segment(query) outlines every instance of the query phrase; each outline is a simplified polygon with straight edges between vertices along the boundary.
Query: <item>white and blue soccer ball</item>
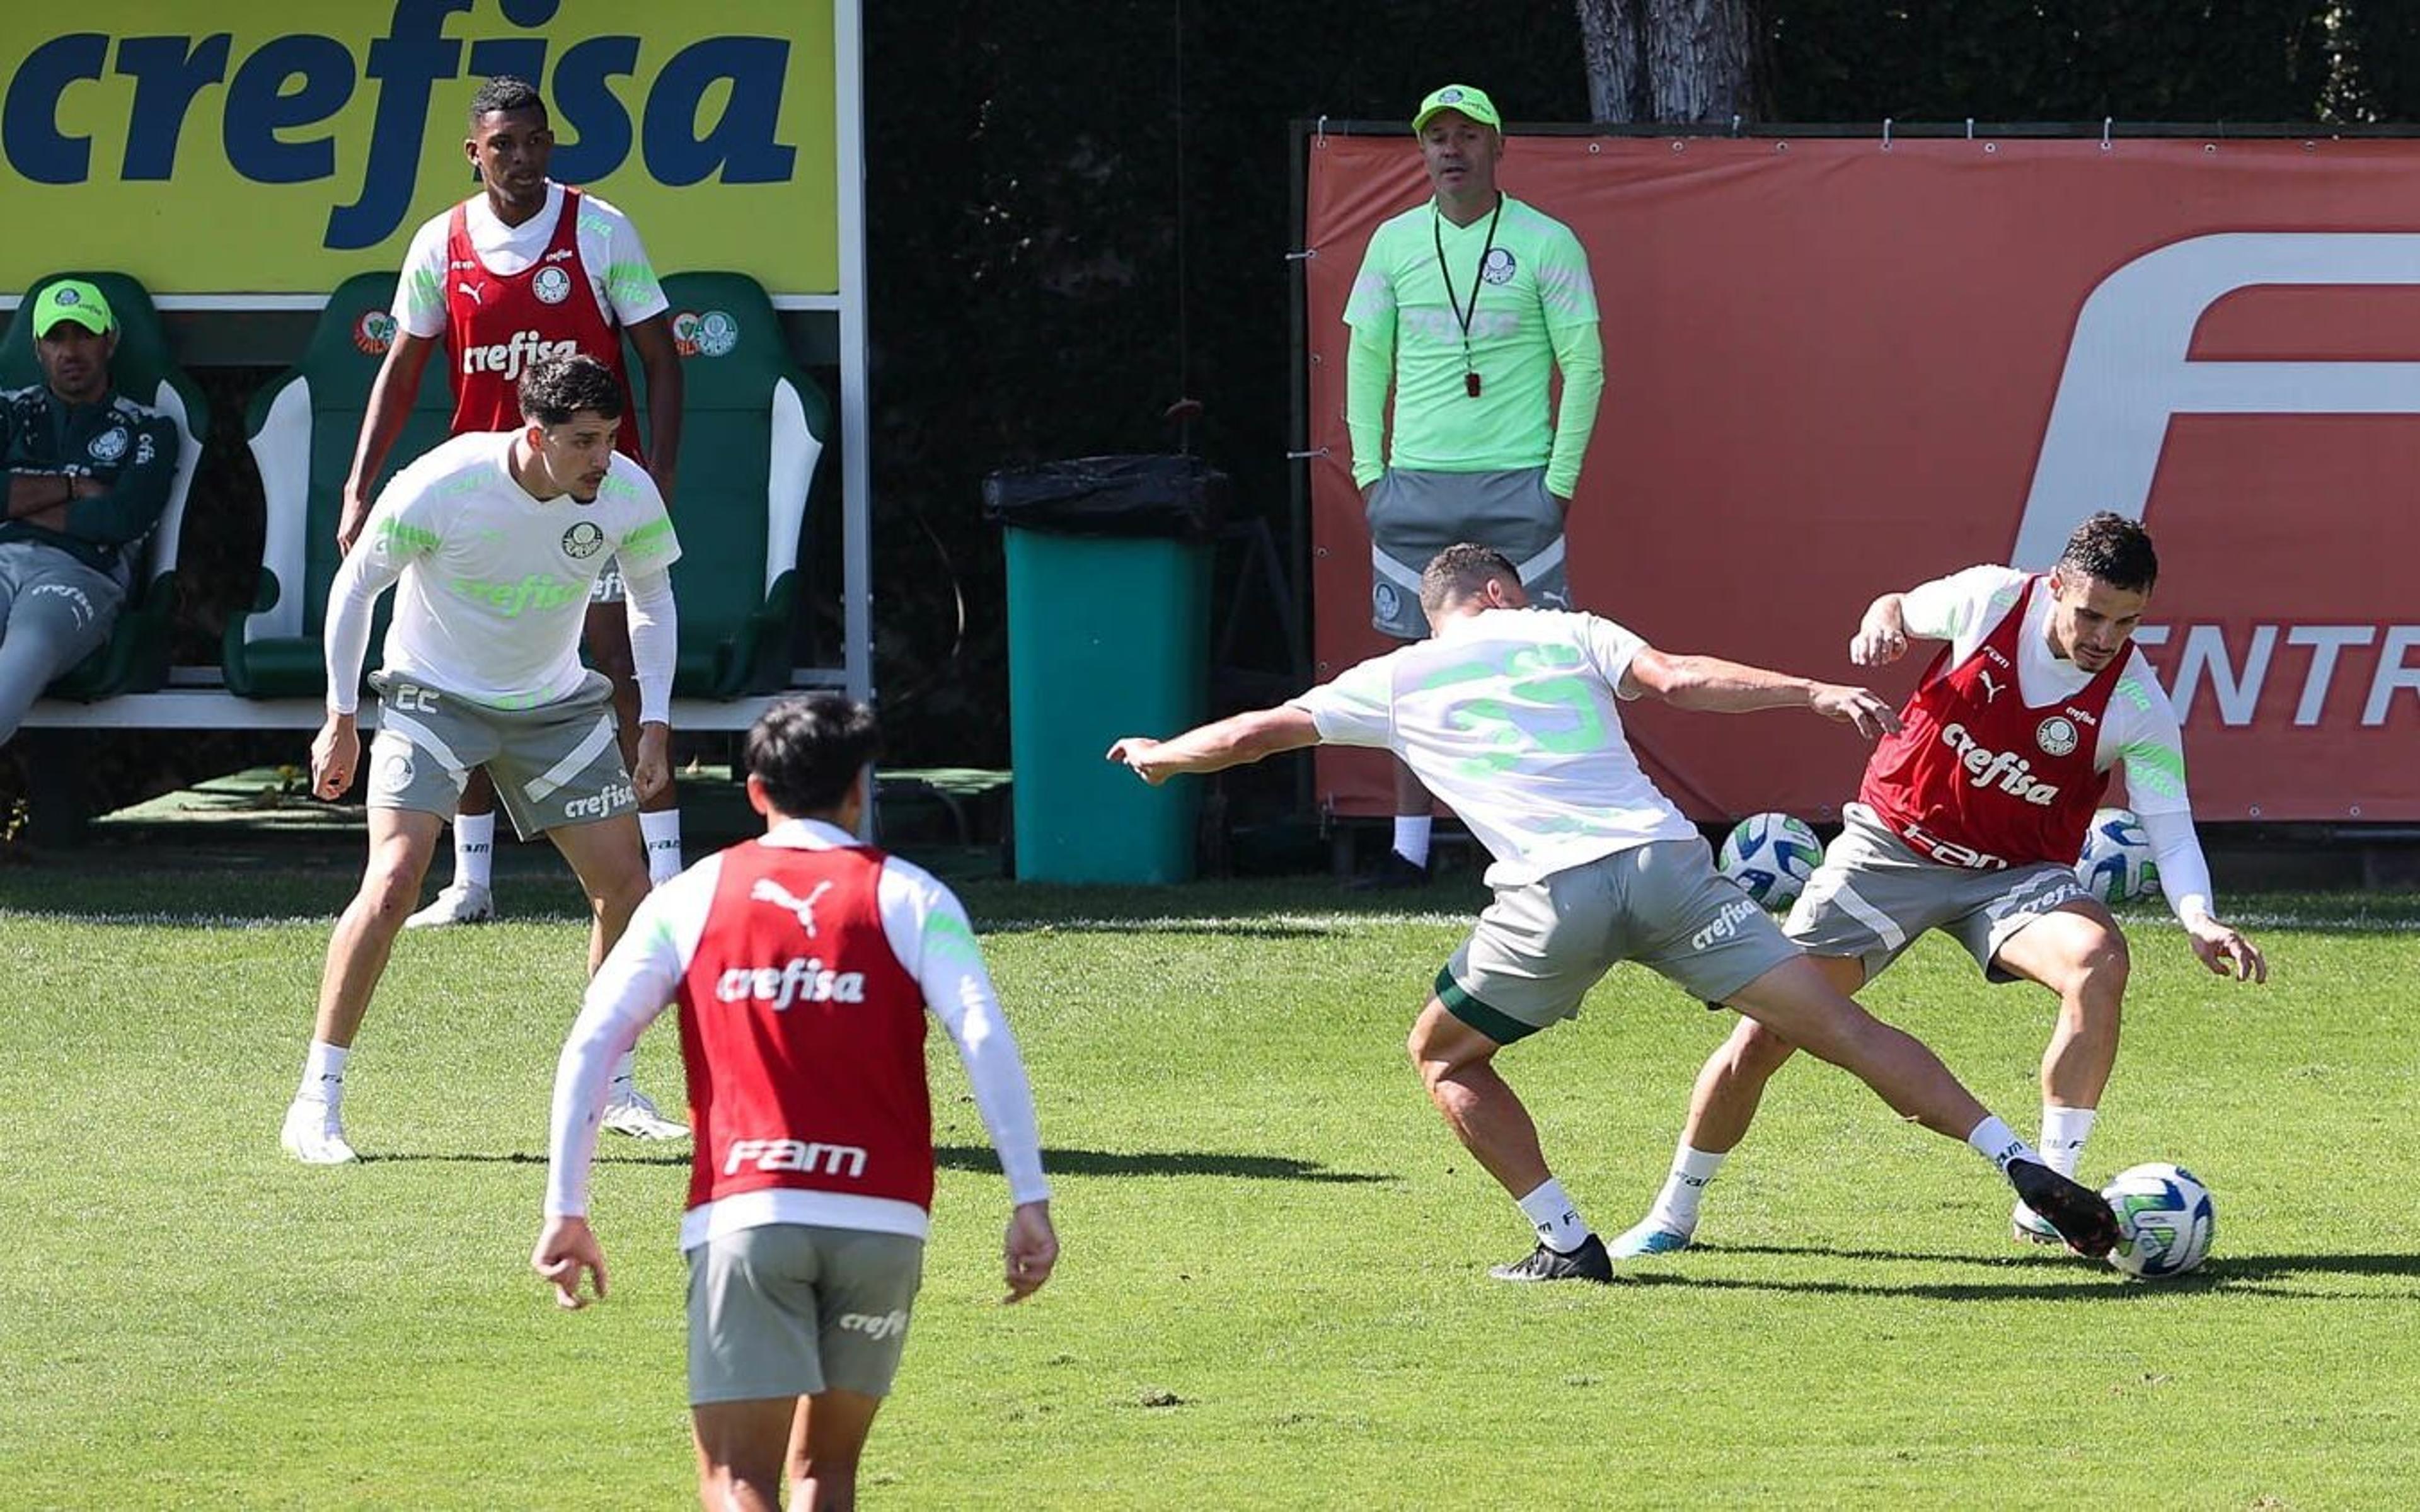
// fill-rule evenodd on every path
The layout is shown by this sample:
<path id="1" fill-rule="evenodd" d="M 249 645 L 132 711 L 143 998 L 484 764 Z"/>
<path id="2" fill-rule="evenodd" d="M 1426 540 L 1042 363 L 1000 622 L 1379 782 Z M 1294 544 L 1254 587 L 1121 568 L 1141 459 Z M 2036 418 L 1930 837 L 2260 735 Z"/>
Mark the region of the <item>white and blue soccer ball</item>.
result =
<path id="1" fill-rule="evenodd" d="M 2086 833 L 2084 848 L 2075 869 L 2079 880 L 2089 892 L 2105 903 L 2118 904 L 2149 897 L 2158 889 L 2158 871 L 2147 834 L 2138 816 L 2129 809 L 2104 808 L 2095 811 Z"/>
<path id="2" fill-rule="evenodd" d="M 1717 854 L 1717 866 L 1722 874 L 1764 906 L 1774 909 L 1788 907 L 1800 894 L 1822 857 L 1822 845 L 1809 826 L 1791 814 L 1776 811 L 1754 814 L 1741 820 L 1727 835 Z"/>
<path id="3" fill-rule="evenodd" d="M 2170 1279 L 2192 1272 L 2207 1258 L 2215 1237 L 2214 1205 L 2209 1189 L 2188 1171 L 2174 1164 L 2153 1163 L 2135 1165 L 2117 1175 L 2103 1191 L 2120 1227 L 2120 1241 L 2106 1257 L 2111 1265 L 2128 1275 L 2148 1280 Z"/>

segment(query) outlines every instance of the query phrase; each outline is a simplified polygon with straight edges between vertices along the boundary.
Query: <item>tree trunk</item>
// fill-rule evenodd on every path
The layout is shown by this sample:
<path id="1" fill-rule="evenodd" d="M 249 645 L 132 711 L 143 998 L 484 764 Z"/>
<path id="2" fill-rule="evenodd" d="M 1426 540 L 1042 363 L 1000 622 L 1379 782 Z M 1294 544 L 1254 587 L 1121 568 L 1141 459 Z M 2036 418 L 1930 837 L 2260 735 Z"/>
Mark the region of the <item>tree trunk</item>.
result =
<path id="1" fill-rule="evenodd" d="M 1722 121 L 1759 114 L 1751 0 L 1575 0 L 1594 118 L 1605 123 Z"/>
<path id="2" fill-rule="evenodd" d="M 1649 98 L 1639 17 L 1640 0 L 1575 0 L 1582 35 L 1583 57 L 1588 75 L 1592 120 L 1622 124 L 1647 118 Z"/>
<path id="3" fill-rule="evenodd" d="M 1641 0 L 1646 22 L 1643 31 L 1652 119 L 1668 122 L 1720 121 L 1757 115 L 1751 74 L 1752 37 L 1747 0 Z"/>

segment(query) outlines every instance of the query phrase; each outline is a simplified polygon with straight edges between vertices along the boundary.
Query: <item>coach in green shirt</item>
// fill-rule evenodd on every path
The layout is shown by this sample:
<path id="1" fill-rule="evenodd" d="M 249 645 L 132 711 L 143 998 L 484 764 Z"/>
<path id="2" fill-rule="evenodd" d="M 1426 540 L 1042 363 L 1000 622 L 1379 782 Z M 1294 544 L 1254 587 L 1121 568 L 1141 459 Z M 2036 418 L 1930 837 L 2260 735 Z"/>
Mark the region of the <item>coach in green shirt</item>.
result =
<path id="1" fill-rule="evenodd" d="M 44 687 L 105 641 L 126 597 L 138 548 L 158 524 L 173 486 L 180 441 L 173 420 L 114 392 L 109 366 L 117 338 L 114 316 L 100 288 L 70 278 L 51 284 L 34 300 L 30 316 L 43 384 L 0 393 L 0 480 L 8 490 L 0 506 L 0 743 L 8 742 Z"/>
<path id="2" fill-rule="evenodd" d="M 1468 540 L 1498 549 L 1516 564 L 1531 599 L 1544 608 L 1569 608 L 1563 526 L 1603 389 L 1604 366 L 1594 290 L 1581 242 L 1566 225 L 1497 189 L 1496 170 L 1504 149 L 1499 112 L 1481 90 L 1449 85 L 1424 99 L 1412 125 L 1435 194 L 1432 200 L 1383 223 L 1373 235 L 1348 302 L 1347 415 L 1355 483 L 1362 489 L 1372 541 L 1373 625 L 1401 640 L 1424 640 L 1430 629 L 1418 603 L 1420 570 L 1444 547 Z M 1414 887 L 1425 881 L 1432 798 L 1401 761 L 1396 764 L 1395 842 L 1386 861 L 1357 887 Z M 1388 447 L 1386 420 L 1390 385 L 1395 426 Z M 1551 398 L 1556 370 L 1562 376 L 1559 403 Z"/>

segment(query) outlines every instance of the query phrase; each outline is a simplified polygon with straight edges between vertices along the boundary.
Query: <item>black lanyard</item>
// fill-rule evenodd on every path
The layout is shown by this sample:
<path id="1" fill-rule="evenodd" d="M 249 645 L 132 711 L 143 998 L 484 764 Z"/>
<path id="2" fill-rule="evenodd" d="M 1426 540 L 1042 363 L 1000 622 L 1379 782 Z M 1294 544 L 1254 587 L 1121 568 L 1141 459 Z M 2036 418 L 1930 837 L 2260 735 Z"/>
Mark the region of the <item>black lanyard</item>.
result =
<path id="1" fill-rule="evenodd" d="M 1475 270 L 1473 289 L 1467 309 L 1463 306 L 1455 291 L 1442 244 L 1441 211 L 1433 204 L 1433 236 L 1438 266 L 1461 335 L 1466 372 L 1466 393 L 1475 399 L 1481 393 L 1481 378 L 1473 366 L 1470 348 L 1470 330 L 1502 208 L 1504 197 L 1499 190 L 1490 219 L 1481 258 Z"/>

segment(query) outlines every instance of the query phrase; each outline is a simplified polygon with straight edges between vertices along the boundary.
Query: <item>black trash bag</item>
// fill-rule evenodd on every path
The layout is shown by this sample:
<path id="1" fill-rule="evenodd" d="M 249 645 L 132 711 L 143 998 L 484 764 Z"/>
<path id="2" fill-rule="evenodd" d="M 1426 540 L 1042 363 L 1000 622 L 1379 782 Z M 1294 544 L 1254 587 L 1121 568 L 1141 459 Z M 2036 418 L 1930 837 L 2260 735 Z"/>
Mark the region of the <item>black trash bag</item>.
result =
<path id="1" fill-rule="evenodd" d="M 1218 534 L 1228 510 L 1230 478 L 1193 455 L 1137 455 L 1087 457 L 994 471 L 984 478 L 984 518 L 1002 526 L 1060 534 L 1208 541 Z"/>

